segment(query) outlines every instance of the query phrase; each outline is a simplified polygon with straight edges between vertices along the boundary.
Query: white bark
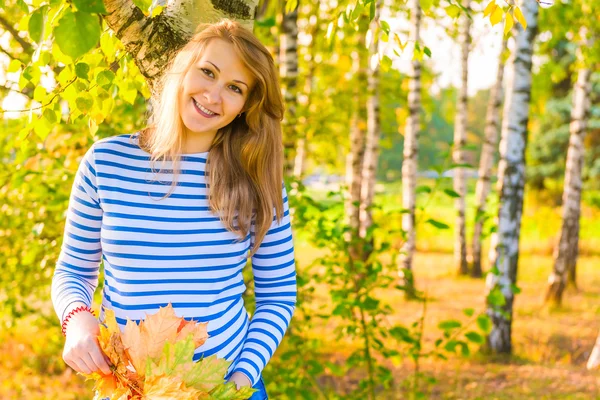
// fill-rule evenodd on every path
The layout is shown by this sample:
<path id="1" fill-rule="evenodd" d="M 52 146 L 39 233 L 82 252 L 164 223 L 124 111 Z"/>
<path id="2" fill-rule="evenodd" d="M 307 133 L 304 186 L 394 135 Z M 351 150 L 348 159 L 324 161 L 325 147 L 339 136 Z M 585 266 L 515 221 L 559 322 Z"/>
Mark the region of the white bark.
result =
<path id="1" fill-rule="evenodd" d="M 297 23 L 298 13 L 298 6 L 292 11 L 283 15 L 281 29 L 281 33 L 279 37 L 279 69 L 282 83 L 281 88 L 286 107 L 286 111 L 282 124 L 284 135 L 285 151 L 286 155 L 285 160 L 285 170 L 287 175 L 292 175 L 294 171 L 294 155 L 298 137 L 296 112 L 297 108 L 297 89 L 298 63 L 297 43 L 298 39 L 298 27 Z"/>
<path id="2" fill-rule="evenodd" d="M 506 97 L 501 135 L 498 189 L 500 200 L 498 216 L 498 243 L 496 247 L 496 258 L 494 263 L 499 275 L 489 274 L 487 281 L 487 291 L 499 288 L 505 300 L 505 304 L 500 308 L 508 317 L 489 304 L 487 311 L 492 320 L 492 329 L 487 339 L 491 350 L 497 353 L 510 353 L 512 349 L 511 337 L 513 302 L 514 298 L 513 287 L 516 283 L 519 249 L 519 242 L 525 174 L 525 149 L 527 141 L 527 128 L 529 116 L 532 77 L 531 70 L 534 39 L 537 32 L 538 3 L 534 0 L 523 0 L 521 6 L 528 26 L 525 32 L 518 23 L 513 30 L 515 37 L 515 47 L 508 64 Z"/>
<path id="3" fill-rule="evenodd" d="M 600 365 L 600 332 L 599 334 L 596 341 L 596 342 L 589 359 L 588 360 L 587 365 L 587 369 L 590 370 L 598 368 Z"/>
<path id="4" fill-rule="evenodd" d="M 412 287 L 412 280 L 408 282 L 402 270 L 405 269 L 412 273 L 412 264 L 415 248 L 415 195 L 418 161 L 418 138 L 420 122 L 421 94 L 421 63 L 417 60 L 412 60 L 408 74 L 409 82 L 408 104 L 409 112 L 405 127 L 402 172 L 402 206 L 409 212 L 402 215 L 402 228 L 406 233 L 407 239 L 402 248 L 399 260 L 400 275 L 405 277 L 405 283 Z M 418 0 L 410 0 L 408 4 L 410 11 L 410 25 L 409 40 L 413 43 L 420 41 L 421 9 Z"/>
<path id="5" fill-rule="evenodd" d="M 467 139 L 468 83 L 468 61 L 470 46 L 470 34 L 471 20 L 464 10 L 461 18 L 459 39 L 461 47 L 461 68 L 462 76 L 458 99 L 455 122 L 453 156 L 454 163 L 461 164 L 466 163 L 464 147 Z M 456 216 L 454 250 L 454 257 L 455 267 L 459 275 L 466 275 L 468 272 L 466 248 L 466 235 L 465 231 L 466 223 L 465 219 L 466 199 L 466 187 L 465 172 L 464 168 L 454 168 L 454 191 L 460 196 L 455 199 Z"/>
<path id="6" fill-rule="evenodd" d="M 575 268 L 578 254 L 579 225 L 582 182 L 582 170 L 584 158 L 584 142 L 587 131 L 587 124 L 590 110 L 591 70 L 587 68 L 581 68 L 578 72 L 578 78 L 573 90 L 573 102 L 571 114 L 569 147 L 567 153 L 562 210 L 562 224 L 558 244 L 555 249 L 554 256 L 554 267 L 549 279 L 549 283 L 546 295 L 546 300 L 560 305 L 564 289 L 566 285 L 569 271 Z M 578 52 L 578 60 L 584 64 L 582 53 L 579 47 Z"/>
<path id="7" fill-rule="evenodd" d="M 494 163 L 494 156 L 497 144 L 497 140 L 500 120 L 500 107 L 502 100 L 502 85 L 505 65 L 504 56 L 507 46 L 507 40 L 503 37 L 499 58 L 497 74 L 495 83 L 490 92 L 486 115 L 486 123 L 484 131 L 485 138 L 482 148 L 476 188 L 475 202 L 476 214 L 475 218 L 472 251 L 473 263 L 471 274 L 476 277 L 482 276 L 481 255 L 481 251 L 482 245 L 481 238 L 483 227 L 483 216 L 486 210 L 486 203 L 490 188 L 490 179 L 492 167 Z"/>
<path id="8" fill-rule="evenodd" d="M 195 27 L 202 22 L 212 22 L 224 17 L 237 20 L 245 26 L 252 30 L 258 0 L 235 0 L 228 2 L 213 0 L 185 0 L 169 1 L 168 6 L 161 15 L 155 18 L 146 17 L 135 5 L 132 0 L 102 0 L 108 13 L 102 16 L 124 45 L 125 49 L 132 55 L 138 68 L 149 84 L 151 92 L 155 95 L 155 83 L 162 73 L 176 51 L 186 43 L 194 32 Z"/>
<path id="9" fill-rule="evenodd" d="M 360 17 L 358 22 L 359 26 L 358 38 L 355 49 L 352 53 L 353 65 L 353 72 L 355 76 L 353 99 L 354 109 L 351 123 L 350 142 L 351 148 L 347 158 L 346 171 L 346 179 L 349 189 L 349 195 L 346 204 L 346 213 L 349 218 L 349 223 L 352 231 L 358 233 L 360 225 L 359 212 L 359 206 L 361 199 L 361 182 L 365 148 L 366 132 L 366 105 L 364 92 L 364 88 L 367 87 L 367 60 L 368 54 L 365 48 L 365 35 L 368 22 L 368 18 L 364 15 Z"/>

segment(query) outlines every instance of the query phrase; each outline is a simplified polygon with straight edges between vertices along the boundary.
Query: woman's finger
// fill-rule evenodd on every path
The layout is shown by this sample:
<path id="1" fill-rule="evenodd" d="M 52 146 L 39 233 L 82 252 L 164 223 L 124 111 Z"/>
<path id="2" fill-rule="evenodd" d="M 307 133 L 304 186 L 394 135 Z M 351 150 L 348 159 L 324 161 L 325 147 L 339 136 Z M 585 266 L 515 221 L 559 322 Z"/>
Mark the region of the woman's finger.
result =
<path id="1" fill-rule="evenodd" d="M 110 374 L 111 372 L 110 368 L 106 360 L 104 355 L 103 355 L 98 347 L 95 347 L 90 353 L 91 358 L 100 371 L 106 375 Z"/>
<path id="2" fill-rule="evenodd" d="M 100 370 L 94 361 L 91 357 L 89 353 L 87 353 L 82 356 L 81 356 L 80 360 L 84 363 L 90 371 L 91 372 L 87 372 L 88 374 L 93 372 L 97 372 Z"/>
<path id="3" fill-rule="evenodd" d="M 91 372 L 87 366 L 83 361 L 84 360 L 71 360 L 69 364 L 75 371 L 81 373 L 90 374 Z"/>

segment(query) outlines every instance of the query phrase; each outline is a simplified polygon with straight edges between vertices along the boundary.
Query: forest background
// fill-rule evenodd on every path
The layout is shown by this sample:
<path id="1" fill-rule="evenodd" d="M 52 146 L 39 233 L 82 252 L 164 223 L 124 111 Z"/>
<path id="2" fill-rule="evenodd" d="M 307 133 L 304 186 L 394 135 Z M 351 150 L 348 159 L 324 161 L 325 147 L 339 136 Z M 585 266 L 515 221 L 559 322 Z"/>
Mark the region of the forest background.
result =
<path id="1" fill-rule="evenodd" d="M 279 68 L 287 109 L 284 124 L 287 179 L 295 237 L 299 294 L 297 310 L 287 337 L 264 372 L 268 394 L 275 399 L 402 399 L 406 398 L 483 399 L 595 399 L 600 395 L 597 356 L 592 353 L 600 325 L 600 277 L 598 270 L 600 239 L 600 118 L 599 97 L 597 0 L 500 2 L 415 1 L 240 1 L 236 2 L 121 0 L 0 0 L 0 92 L 3 118 L 0 139 L 0 297 L 3 307 L 0 313 L 0 398 L 53 399 L 91 398 L 91 383 L 74 374 L 61 359 L 63 340 L 49 295 L 54 265 L 60 251 L 70 189 L 80 159 L 93 142 L 107 136 L 133 132 L 143 127 L 154 84 L 170 55 L 199 22 L 226 16 L 244 22 L 270 48 Z M 482 68 L 473 71 L 469 63 L 478 51 L 486 55 Z M 246 302 L 252 312 L 253 282 L 248 266 Z M 473 89 L 474 80 L 484 76 L 492 87 Z M 103 281 L 102 269 L 94 306 L 98 304 Z"/>

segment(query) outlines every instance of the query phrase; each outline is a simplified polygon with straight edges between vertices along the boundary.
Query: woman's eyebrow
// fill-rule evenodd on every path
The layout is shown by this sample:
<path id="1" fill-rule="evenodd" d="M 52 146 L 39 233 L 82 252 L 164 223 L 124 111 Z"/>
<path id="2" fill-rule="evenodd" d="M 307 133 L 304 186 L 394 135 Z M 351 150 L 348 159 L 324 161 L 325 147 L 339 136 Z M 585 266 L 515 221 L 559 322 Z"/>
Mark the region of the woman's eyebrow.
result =
<path id="1" fill-rule="evenodd" d="M 207 62 L 211 64 L 216 68 L 219 73 L 221 72 L 218 66 L 217 66 L 213 63 L 212 62 L 207 60 Z M 245 82 L 238 80 L 234 80 L 232 81 L 236 82 L 246 85 L 247 89 L 249 87 Z"/>

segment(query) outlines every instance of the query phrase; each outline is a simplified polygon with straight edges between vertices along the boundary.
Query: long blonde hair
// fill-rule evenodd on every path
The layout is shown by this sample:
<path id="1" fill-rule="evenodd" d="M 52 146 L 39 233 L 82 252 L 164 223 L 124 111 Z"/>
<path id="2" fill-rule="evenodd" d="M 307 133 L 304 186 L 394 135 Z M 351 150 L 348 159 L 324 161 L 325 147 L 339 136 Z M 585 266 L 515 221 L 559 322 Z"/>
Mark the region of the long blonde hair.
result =
<path id="1" fill-rule="evenodd" d="M 284 107 L 273 59 L 269 52 L 252 33 L 234 21 L 226 19 L 217 23 L 200 25 L 199 30 L 178 53 L 162 77 L 158 85 L 160 96 L 153 108 L 154 123 L 139 133 L 139 146 L 151 154 L 151 165 L 160 160 L 163 166 L 166 160 L 171 160 L 174 174 L 171 189 L 165 197 L 169 196 L 175 188 L 177 175 L 179 171 L 185 129 L 180 113 L 179 95 L 184 77 L 189 69 L 195 64 L 208 43 L 211 39 L 222 39 L 231 43 L 245 66 L 255 78 L 255 84 L 248 95 L 242 116 L 234 119 L 230 124 L 218 130 L 211 146 L 206 167 L 206 177 L 208 185 L 209 204 L 213 213 L 219 216 L 226 228 L 244 240 L 248 235 L 253 219 L 255 224 L 255 238 L 251 254 L 255 253 L 272 223 L 275 214 L 279 222 L 283 216 L 282 186 L 283 182 L 283 151 L 281 121 L 283 117 Z M 234 220 L 237 212 L 237 225 Z"/>

